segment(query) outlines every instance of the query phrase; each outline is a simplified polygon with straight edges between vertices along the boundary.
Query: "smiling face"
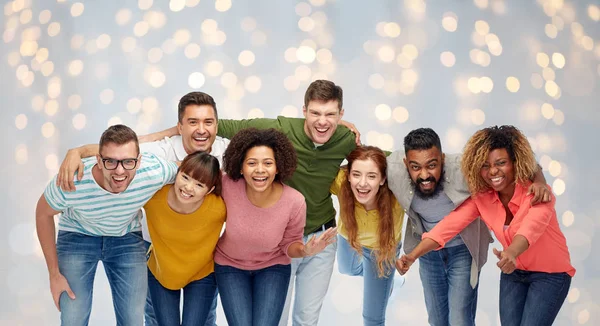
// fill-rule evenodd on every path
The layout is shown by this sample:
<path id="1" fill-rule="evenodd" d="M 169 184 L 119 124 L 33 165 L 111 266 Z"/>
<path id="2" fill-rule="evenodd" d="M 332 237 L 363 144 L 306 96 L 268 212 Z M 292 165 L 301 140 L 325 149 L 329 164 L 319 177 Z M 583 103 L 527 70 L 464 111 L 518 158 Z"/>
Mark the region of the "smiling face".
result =
<path id="1" fill-rule="evenodd" d="M 482 167 L 480 171 L 481 176 L 484 180 L 491 188 L 500 193 L 505 194 L 511 197 L 515 187 L 515 178 L 513 161 L 511 159 L 506 149 L 502 148 L 500 149 L 495 149 L 489 152 L 487 160 Z"/>
<path id="2" fill-rule="evenodd" d="M 189 154 L 199 151 L 210 153 L 212 145 L 214 142 L 217 135 L 218 124 L 214 109 L 211 105 L 199 105 L 191 104 L 186 107 L 184 114 L 181 120 L 177 125 L 182 138 L 183 145 L 185 150 Z"/>
<path id="3" fill-rule="evenodd" d="M 132 141 L 122 145 L 118 145 L 114 143 L 110 142 L 103 145 L 97 158 L 98 167 L 102 174 L 102 180 L 100 186 L 106 190 L 113 193 L 119 193 L 125 191 L 132 181 L 141 162 L 141 157 L 138 152 L 136 143 Z M 110 170 L 105 167 L 105 164 L 110 167 L 115 160 L 128 161 L 137 160 L 134 169 L 126 170 L 123 165 L 124 163 L 128 168 L 129 166 L 128 162 L 119 162 L 115 169 Z"/>
<path id="4" fill-rule="evenodd" d="M 357 201 L 363 205 L 368 210 L 377 209 L 377 196 L 380 187 L 384 184 L 385 180 L 376 163 L 370 159 L 364 160 L 355 160 L 352 164 L 352 166 L 349 172 L 348 178 L 353 194 Z"/>
<path id="5" fill-rule="evenodd" d="M 196 204 L 202 201 L 206 195 L 213 191 L 215 187 L 209 189 L 207 185 L 193 178 L 187 174 L 183 172 L 179 172 L 174 183 L 175 197 L 181 204 L 191 205 Z"/>
<path id="6" fill-rule="evenodd" d="M 306 134 L 314 143 L 321 144 L 325 144 L 331 138 L 343 116 L 344 110 L 339 108 L 338 100 L 327 101 L 326 102 L 315 100 L 309 102 L 308 107 L 303 107 L 303 113 L 305 118 L 304 129 Z"/>
<path id="7" fill-rule="evenodd" d="M 254 192 L 263 192 L 270 189 L 278 172 L 273 150 L 269 147 L 265 146 L 257 146 L 249 149 L 246 153 L 242 167 L 242 174 L 246 182 L 246 190 Z"/>
<path id="8" fill-rule="evenodd" d="M 442 175 L 444 155 L 435 145 L 432 148 L 424 150 L 409 150 L 406 154 L 404 161 L 410 175 L 412 181 L 415 186 L 415 191 L 418 196 L 422 198 L 430 198 L 436 195 L 441 189 L 441 185 L 440 180 Z"/>

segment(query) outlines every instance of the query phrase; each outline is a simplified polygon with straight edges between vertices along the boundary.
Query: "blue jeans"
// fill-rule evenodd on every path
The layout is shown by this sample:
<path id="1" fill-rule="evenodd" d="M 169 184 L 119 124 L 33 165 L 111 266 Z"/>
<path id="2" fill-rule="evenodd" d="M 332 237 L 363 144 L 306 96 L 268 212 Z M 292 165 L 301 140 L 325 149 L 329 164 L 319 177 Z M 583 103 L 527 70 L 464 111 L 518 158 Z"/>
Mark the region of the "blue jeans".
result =
<path id="1" fill-rule="evenodd" d="M 152 302 L 150 291 L 149 290 L 146 297 L 146 301 L 144 313 L 145 326 L 159 326 L 159 323 L 157 321 Z M 216 326 L 216 313 L 217 305 L 218 291 L 216 291 L 214 296 L 207 320 L 204 324 L 206 326 Z M 146 261 L 150 257 L 148 251 L 151 243 L 147 241 L 144 241 L 147 254 Z"/>
<path id="2" fill-rule="evenodd" d="M 61 325 L 88 325 L 92 304 L 93 284 L 98 262 L 102 261 L 111 290 L 117 325 L 139 325 L 143 322 L 144 301 L 147 290 L 147 276 L 144 243 L 141 232 L 131 232 L 121 237 L 97 236 L 90 236 L 75 232 L 59 231 L 57 241 L 57 250 L 59 270 L 67 280 L 76 297 L 74 301 L 64 292 L 60 295 Z"/>
<path id="3" fill-rule="evenodd" d="M 478 283 L 474 289 L 470 284 L 470 278 L 472 258 L 465 244 L 433 251 L 419 258 L 419 270 L 424 292 L 429 324 L 433 326 L 460 325 L 475 325 Z"/>
<path id="4" fill-rule="evenodd" d="M 185 326 L 190 325 L 204 325 L 210 311 L 215 293 L 217 288 L 214 273 L 212 273 L 202 279 L 191 282 L 182 289 L 178 290 L 171 290 L 163 287 L 149 269 L 148 271 L 148 289 L 155 307 L 154 311 L 159 325 L 164 326 L 181 325 Z M 183 290 L 183 313 L 180 312 L 180 298 Z"/>
<path id="5" fill-rule="evenodd" d="M 338 268 L 340 273 L 352 276 L 362 276 L 364 281 L 363 308 L 363 324 L 366 326 L 376 326 L 385 325 L 385 317 L 388 300 L 390 296 L 393 284 L 395 270 L 393 266 L 386 272 L 385 276 L 380 278 L 378 275 L 378 267 L 375 253 L 370 249 L 362 247 L 362 254 L 359 255 L 350 245 L 348 241 L 340 235 L 338 235 L 338 247 L 337 254 Z M 398 246 L 396 258 L 400 249 Z"/>
<path id="6" fill-rule="evenodd" d="M 328 246 L 322 251 L 316 255 L 303 258 L 293 258 L 291 266 L 292 272 L 284 309 L 282 315 L 279 326 L 287 326 L 292 297 L 294 295 L 294 304 L 292 316 L 293 326 L 312 326 L 318 324 L 319 317 L 321 308 L 329 286 L 336 256 L 337 242 Z M 320 230 L 311 234 L 304 236 L 303 240 L 305 244 L 314 234 L 318 238 L 325 230 Z"/>
<path id="7" fill-rule="evenodd" d="M 276 326 L 279 322 L 284 305 L 291 274 L 291 265 L 275 265 L 257 270 L 244 270 L 229 266 L 215 264 L 215 274 L 223 308 L 229 326 Z"/>
<path id="8" fill-rule="evenodd" d="M 500 302 L 499 306 L 501 325 L 506 326 L 534 325 L 539 326 L 552 325 L 568 293 L 571 281 L 571 277 L 566 273 L 556 273 L 534 272 L 520 270 L 516 270 L 510 274 L 502 273 L 500 281 Z"/>

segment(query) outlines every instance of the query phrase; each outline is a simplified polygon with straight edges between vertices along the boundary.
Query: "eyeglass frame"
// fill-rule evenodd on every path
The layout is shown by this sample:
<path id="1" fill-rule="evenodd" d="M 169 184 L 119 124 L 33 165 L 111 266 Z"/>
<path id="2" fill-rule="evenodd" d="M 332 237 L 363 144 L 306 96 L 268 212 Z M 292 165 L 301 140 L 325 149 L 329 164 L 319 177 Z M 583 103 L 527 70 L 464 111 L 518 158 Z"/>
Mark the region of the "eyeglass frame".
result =
<path id="1" fill-rule="evenodd" d="M 124 170 L 129 170 L 127 171 L 133 170 L 136 168 L 139 161 L 139 156 L 136 158 L 128 158 L 120 160 L 115 159 L 111 158 L 105 158 L 101 156 L 103 155 L 99 155 L 105 169 L 110 171 L 115 170 L 118 168 L 118 167 L 120 163 Z M 124 166 L 124 161 L 128 161 L 131 160 L 135 162 L 135 163 L 132 168 L 128 168 Z M 109 168 L 106 166 L 106 162 L 108 161 L 111 160 L 116 161 L 116 164 L 114 168 Z"/>

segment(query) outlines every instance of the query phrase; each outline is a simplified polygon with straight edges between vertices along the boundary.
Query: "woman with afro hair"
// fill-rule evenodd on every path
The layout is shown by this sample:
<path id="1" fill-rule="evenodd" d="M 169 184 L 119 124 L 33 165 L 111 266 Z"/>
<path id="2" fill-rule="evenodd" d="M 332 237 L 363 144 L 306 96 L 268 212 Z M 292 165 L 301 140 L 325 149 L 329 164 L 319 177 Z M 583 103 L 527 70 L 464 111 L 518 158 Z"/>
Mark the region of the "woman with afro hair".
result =
<path id="1" fill-rule="evenodd" d="M 568 293 L 575 270 L 571 264 L 566 240 L 560 229 L 555 210 L 555 197 L 549 202 L 531 206 L 532 195 L 526 191 L 538 166 L 527 138 L 514 126 L 494 126 L 477 131 L 466 144 L 461 165 L 463 173 L 473 196 L 447 216 L 428 233 L 423 234 L 423 241 L 409 254 L 401 257 L 401 273 L 406 272 L 415 259 L 432 250 L 441 248 L 479 215 L 503 246 L 502 250 L 493 250 L 498 259 L 497 266 L 501 269 L 500 286 L 500 318 L 502 326 L 525 325 L 552 325 Z"/>
<path id="2" fill-rule="evenodd" d="M 306 217 L 306 205 L 304 195 L 283 183 L 292 176 L 296 168 L 297 157 L 294 147 L 284 134 L 274 129 L 263 129 L 248 128 L 240 131 L 233 137 L 224 155 L 223 198 L 227 207 L 226 228 L 217 246 L 215 253 L 215 273 L 223 307 L 228 324 L 232 326 L 265 325 L 277 325 L 283 311 L 291 274 L 291 258 L 307 257 L 318 253 L 335 240 L 336 228 L 329 229 L 318 238 L 314 237 L 304 245 L 302 240 Z"/>

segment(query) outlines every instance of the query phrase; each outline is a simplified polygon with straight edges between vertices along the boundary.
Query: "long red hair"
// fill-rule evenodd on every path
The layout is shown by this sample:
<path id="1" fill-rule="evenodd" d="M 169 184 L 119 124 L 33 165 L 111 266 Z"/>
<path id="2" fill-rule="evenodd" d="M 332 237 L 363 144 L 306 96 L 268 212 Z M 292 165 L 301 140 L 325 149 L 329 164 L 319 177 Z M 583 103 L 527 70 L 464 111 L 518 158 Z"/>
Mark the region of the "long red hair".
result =
<path id="1" fill-rule="evenodd" d="M 381 149 L 371 146 L 359 146 L 347 156 L 348 165 L 346 173 L 347 177 L 340 187 L 339 195 L 340 201 L 340 217 L 348 234 L 348 240 L 353 249 L 362 254 L 362 248 L 357 239 L 358 227 L 355 214 L 355 199 L 350 185 L 349 178 L 353 163 L 357 160 L 372 160 L 377 166 L 381 175 L 385 180 L 382 186 L 380 186 L 376 197 L 376 204 L 379 215 L 378 238 L 379 248 L 373 251 L 375 254 L 378 267 L 378 273 L 380 277 L 385 276 L 392 269 L 396 255 L 397 242 L 394 228 L 393 203 L 393 193 L 388 189 L 387 174 L 387 162 L 385 154 Z"/>

